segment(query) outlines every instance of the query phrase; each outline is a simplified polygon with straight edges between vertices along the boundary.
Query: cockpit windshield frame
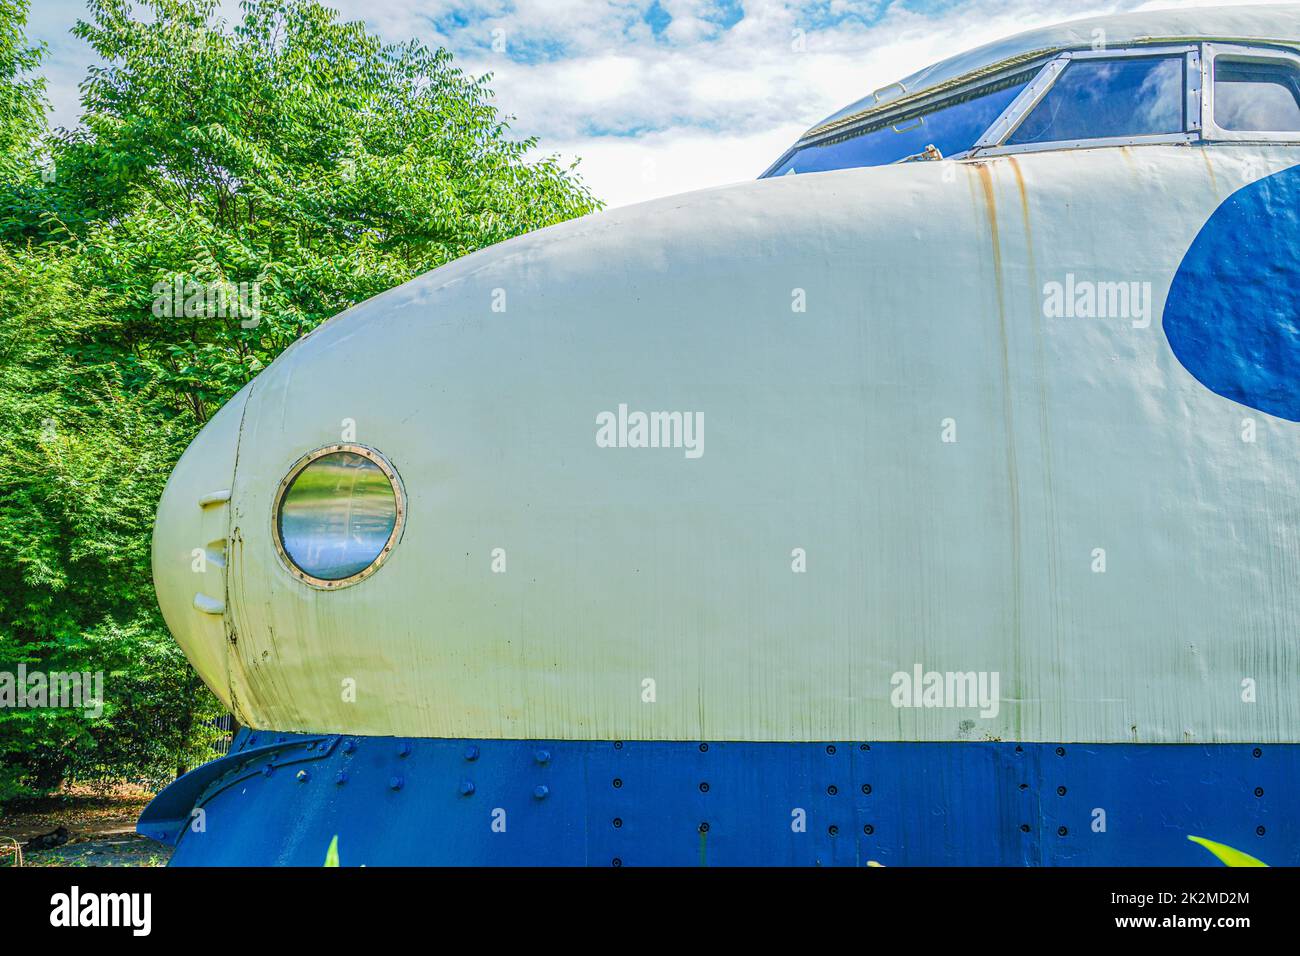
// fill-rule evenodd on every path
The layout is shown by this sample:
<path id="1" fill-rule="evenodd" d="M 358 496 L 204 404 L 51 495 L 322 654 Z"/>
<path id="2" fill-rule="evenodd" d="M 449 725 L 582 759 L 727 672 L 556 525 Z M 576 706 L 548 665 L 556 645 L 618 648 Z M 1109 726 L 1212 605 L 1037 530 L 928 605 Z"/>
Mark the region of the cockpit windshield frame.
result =
<path id="1" fill-rule="evenodd" d="M 1300 55 L 1292 50 L 1254 45 L 1208 42 L 1203 44 L 1204 52 L 1203 76 L 1204 80 L 1203 110 L 1205 139 L 1213 141 L 1236 142 L 1300 143 L 1300 131 L 1275 131 L 1229 130 L 1219 126 L 1215 120 L 1215 62 L 1221 57 L 1232 61 L 1285 66 L 1300 73 Z"/>
<path id="2" fill-rule="evenodd" d="M 1117 49 L 1065 51 L 1048 63 L 1038 77 L 998 119 L 968 154 L 972 158 L 979 156 L 1139 145 L 1189 143 L 1200 137 L 1202 107 L 1202 71 L 1199 44 L 1178 44 L 1174 45 L 1148 45 Z M 1094 60 L 1110 60 L 1169 57 L 1177 55 L 1184 57 L 1184 88 L 1186 101 L 1183 112 L 1183 129 L 1177 132 L 1049 141 L 1037 143 L 1009 144 L 1009 140 L 1056 85 L 1072 62 Z"/>
<path id="3" fill-rule="evenodd" d="M 1221 55 L 1237 61 L 1279 64 L 1300 70 L 1300 54 L 1291 48 L 1252 42 L 1187 41 L 1139 43 L 1114 48 L 1067 50 L 1008 63 L 1004 70 L 990 70 L 932 96 L 910 96 L 903 84 L 892 84 L 875 93 L 875 101 L 898 101 L 807 134 L 777 159 L 759 178 L 771 177 L 802 150 L 831 142 L 844 142 L 858 133 L 889 125 L 892 117 L 931 115 L 981 89 L 1037 68 L 1039 72 L 969 148 L 943 157 L 933 150 L 900 158 L 896 163 L 938 159 L 957 160 L 1010 154 L 1163 144 L 1190 144 L 1200 142 L 1300 142 L 1300 131 L 1229 131 L 1214 124 L 1214 60 Z M 1184 103 L 1182 131 L 1017 144 L 1008 142 L 1053 89 L 1072 63 L 1090 60 L 1184 57 Z"/>

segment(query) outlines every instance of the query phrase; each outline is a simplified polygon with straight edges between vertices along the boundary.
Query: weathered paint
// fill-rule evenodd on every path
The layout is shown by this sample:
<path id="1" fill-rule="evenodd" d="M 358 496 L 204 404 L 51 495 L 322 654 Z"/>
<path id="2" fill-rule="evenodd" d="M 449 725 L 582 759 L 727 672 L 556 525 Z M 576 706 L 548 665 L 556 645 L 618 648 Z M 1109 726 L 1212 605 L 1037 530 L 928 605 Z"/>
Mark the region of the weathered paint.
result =
<path id="1" fill-rule="evenodd" d="M 582 219 L 475 254 L 347 311 L 289 349 L 218 415 L 177 465 L 159 512 L 154 569 L 164 615 L 201 675 L 247 726 L 230 755 L 180 778 L 147 808 L 140 832 L 179 844 L 173 863 L 734 864 L 1298 864 L 1300 659 L 1297 655 L 1298 366 L 1296 146 L 1237 144 L 1103 149 L 845 171 L 711 190 Z M 339 442 L 345 420 L 397 466 L 408 493 L 405 537 L 377 573 L 351 588 L 316 591 L 285 569 L 271 541 L 275 488 L 302 453 Z M 1297 38 L 1300 7 L 1142 14 L 1039 31 L 938 65 L 906 82 L 908 95 L 1043 49 L 1154 38 Z M 703 412 L 706 453 L 597 447 L 595 416 L 620 406 Z M 897 706 L 894 676 L 917 670 L 998 676 L 997 708 Z M 1062 319 L 1044 308 L 1051 286 L 1076 282 L 1150 285 L 1142 316 Z M 791 573 L 794 548 L 807 551 L 807 573 Z M 491 572 L 495 548 L 508 553 L 508 573 Z"/>
<path id="2" fill-rule="evenodd" d="M 1201 833 L 1275 866 L 1300 864 L 1300 823 L 1293 783 L 1300 771 L 1300 747 L 943 743 L 925 744 L 844 742 L 774 743 L 447 740 L 273 735 L 245 732 L 195 796 L 162 794 L 141 820 L 140 831 L 175 844 L 174 865 L 317 865 L 334 855 L 341 866 L 423 864 L 469 865 L 714 866 L 753 865 L 1221 865 Z"/>
<path id="3" fill-rule="evenodd" d="M 1180 364 L 1160 328 L 1167 294 L 1193 241 L 1232 192 L 1294 165 L 1294 148 L 1238 145 L 1048 153 L 970 163 L 922 163 L 747 183 L 590 216 L 479 252 L 350 310 L 291 347 L 245 393 L 236 470 L 228 414 L 196 440 L 169 488 L 156 544 L 156 575 L 166 618 L 209 686 L 249 725 L 299 731 L 498 738 L 811 741 L 828 739 L 1259 743 L 1300 740 L 1300 662 L 1296 647 L 1300 435 L 1292 422 L 1258 414 L 1258 441 L 1241 441 L 1243 407 L 1207 389 Z M 406 536 L 385 565 L 363 584 L 325 594 L 294 580 L 275 555 L 270 533 L 275 486 L 302 453 L 337 440 L 343 418 L 396 465 L 410 494 Z M 705 451 L 597 448 L 594 416 L 619 405 L 705 412 Z M 204 510 L 182 498 L 210 491 L 235 470 L 229 536 L 224 633 L 192 607 L 191 549 L 209 539 Z M 919 663 L 937 671 L 999 671 L 1000 713 L 892 707 L 890 677 Z M 1044 317 L 1043 284 L 1077 278 L 1152 283 L 1151 322 Z M 1291 252 L 1259 241 L 1256 256 L 1285 270 Z M 791 573 L 791 549 L 807 549 L 808 573 Z M 508 573 L 490 573 L 490 551 L 507 550 Z M 943 419 L 956 419 L 958 443 L 940 442 Z M 792 289 L 806 290 L 808 312 L 791 312 Z M 1092 573 L 1092 549 L 1106 549 L 1107 573 Z M 507 290 L 507 312 L 491 311 L 494 289 Z M 643 680 L 656 681 L 656 702 L 642 701 Z M 1242 701 L 1244 679 L 1259 687 L 1255 703 Z M 355 704 L 340 688 L 355 679 Z"/>
<path id="4" fill-rule="evenodd" d="M 1295 281 L 1300 275 L 1300 166 L 1264 178 L 1237 191 L 1218 208 L 1193 242 L 1176 275 L 1164 312 L 1163 327 L 1174 354 L 1199 381 L 1215 392 L 1244 405 L 1293 422 L 1300 422 L 1300 290 Z"/>

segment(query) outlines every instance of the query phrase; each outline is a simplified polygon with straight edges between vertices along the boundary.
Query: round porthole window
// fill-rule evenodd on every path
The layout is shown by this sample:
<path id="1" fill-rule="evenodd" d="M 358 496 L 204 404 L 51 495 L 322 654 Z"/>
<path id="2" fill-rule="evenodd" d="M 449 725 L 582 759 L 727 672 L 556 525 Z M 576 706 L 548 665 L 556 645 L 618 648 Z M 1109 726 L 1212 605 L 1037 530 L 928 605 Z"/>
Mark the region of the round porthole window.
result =
<path id="1" fill-rule="evenodd" d="M 330 589 L 356 584 L 377 570 L 400 540 L 405 515 L 405 497 L 399 476 L 389 461 L 372 448 L 352 444 L 337 444 L 314 450 L 299 460 L 280 483 L 274 506 L 273 527 L 275 544 L 283 563 L 297 578 L 315 587 Z"/>

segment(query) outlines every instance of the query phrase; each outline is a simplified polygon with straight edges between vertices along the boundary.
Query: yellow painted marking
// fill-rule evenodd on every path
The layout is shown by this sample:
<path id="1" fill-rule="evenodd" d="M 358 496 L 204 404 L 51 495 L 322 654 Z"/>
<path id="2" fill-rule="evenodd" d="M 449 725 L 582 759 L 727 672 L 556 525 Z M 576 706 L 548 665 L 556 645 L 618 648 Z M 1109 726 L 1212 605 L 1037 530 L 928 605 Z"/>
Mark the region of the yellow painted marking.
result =
<path id="1" fill-rule="evenodd" d="M 1250 855 L 1225 845 L 1198 836 L 1188 835 L 1189 840 L 1206 848 L 1228 867 L 1267 867 L 1268 865 Z"/>

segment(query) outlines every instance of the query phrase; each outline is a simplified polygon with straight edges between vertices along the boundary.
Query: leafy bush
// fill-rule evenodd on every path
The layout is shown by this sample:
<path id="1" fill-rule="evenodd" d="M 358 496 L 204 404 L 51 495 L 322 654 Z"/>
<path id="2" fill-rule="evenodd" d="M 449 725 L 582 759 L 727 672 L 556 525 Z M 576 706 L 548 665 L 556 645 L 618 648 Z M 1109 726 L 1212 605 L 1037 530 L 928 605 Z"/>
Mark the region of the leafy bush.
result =
<path id="1" fill-rule="evenodd" d="M 412 43 L 390 47 L 313 0 L 262 0 L 243 4 L 241 21 L 229 27 L 215 21 L 215 0 L 153 0 L 137 19 L 122 0 L 92 0 L 74 29 L 108 65 L 93 69 L 83 87 L 83 129 L 43 133 L 40 83 L 26 78 L 39 55 L 21 39 L 25 0 L 0 0 L 0 345 L 0 670 L 104 671 L 105 712 L 92 720 L 73 710 L 0 710 L 0 797 L 46 792 L 67 776 L 155 777 L 203 759 L 217 705 L 168 636 L 153 596 L 149 563 L 150 524 L 164 481 L 183 448 L 214 411 L 291 342 L 341 310 L 476 249 L 598 207 L 574 173 L 550 159 L 526 160 L 536 143 L 512 139 L 485 83 L 456 69 L 449 52 Z M 258 283 L 260 319 L 155 314 L 156 285 L 176 283 Z"/>

